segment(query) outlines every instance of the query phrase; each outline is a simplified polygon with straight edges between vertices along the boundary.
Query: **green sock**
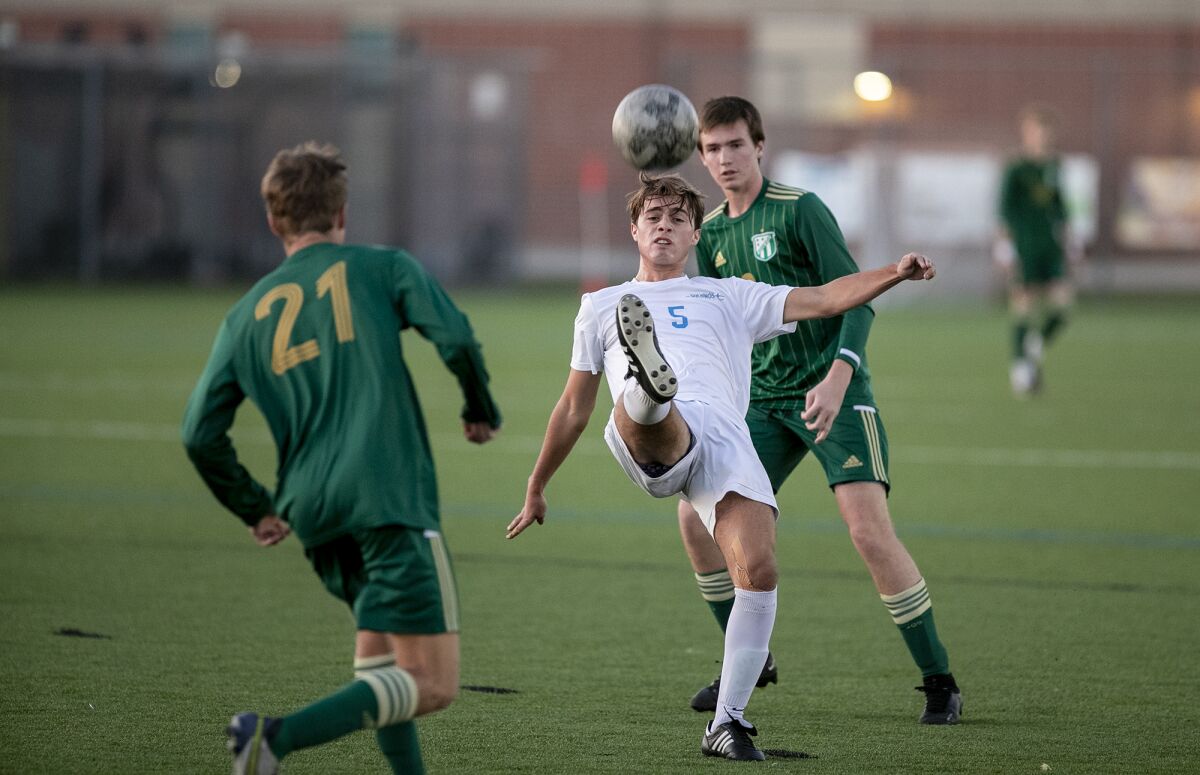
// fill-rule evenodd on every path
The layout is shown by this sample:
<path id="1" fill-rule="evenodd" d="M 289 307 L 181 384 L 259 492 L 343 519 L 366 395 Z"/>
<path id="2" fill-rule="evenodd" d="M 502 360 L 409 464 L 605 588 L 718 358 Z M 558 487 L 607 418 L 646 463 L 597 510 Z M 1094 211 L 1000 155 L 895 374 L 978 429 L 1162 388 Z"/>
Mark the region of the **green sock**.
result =
<path id="1" fill-rule="evenodd" d="M 712 573 L 694 573 L 701 595 L 708 604 L 723 632 L 725 631 L 733 608 L 735 596 L 734 586 L 727 570 L 723 569 Z"/>
<path id="2" fill-rule="evenodd" d="M 358 671 L 356 679 L 338 691 L 280 720 L 280 725 L 269 743 L 273 752 L 280 758 L 295 750 L 322 744 L 363 728 L 384 728 L 408 721 L 415 715 L 418 701 L 416 684 L 411 675 L 396 666 L 384 668 Z"/>
<path id="3" fill-rule="evenodd" d="M 1021 359 L 1025 357 L 1025 348 L 1024 346 L 1025 338 L 1030 328 L 1029 320 L 1025 318 L 1019 318 L 1014 321 L 1012 335 L 1012 350 L 1014 359 Z"/>
<path id="4" fill-rule="evenodd" d="M 924 676 L 949 673 L 948 653 L 938 637 L 928 592 L 924 580 L 920 579 L 913 587 L 893 595 L 880 595 L 883 602 L 897 625 L 914 661 Z"/>
<path id="5" fill-rule="evenodd" d="M 375 694 L 371 687 L 363 681 L 355 680 L 338 691 L 300 710 L 281 719 L 281 724 L 269 743 L 272 751 L 280 758 L 295 750 L 322 744 L 363 728 L 377 714 L 377 702 Z"/>
<path id="6" fill-rule="evenodd" d="M 1047 344 L 1053 339 L 1066 323 L 1066 312 L 1062 309 L 1053 309 L 1047 315 L 1041 328 L 1042 340 Z"/>
<path id="7" fill-rule="evenodd" d="M 377 729 L 377 741 L 380 749 L 388 761 L 393 773 L 397 775 L 422 775 L 425 771 L 421 755 L 415 722 L 410 721 Z"/>
<path id="8" fill-rule="evenodd" d="M 931 675 L 949 673 L 948 655 L 937 634 L 932 608 L 905 624 L 898 626 L 913 659 L 921 671 L 923 677 Z"/>

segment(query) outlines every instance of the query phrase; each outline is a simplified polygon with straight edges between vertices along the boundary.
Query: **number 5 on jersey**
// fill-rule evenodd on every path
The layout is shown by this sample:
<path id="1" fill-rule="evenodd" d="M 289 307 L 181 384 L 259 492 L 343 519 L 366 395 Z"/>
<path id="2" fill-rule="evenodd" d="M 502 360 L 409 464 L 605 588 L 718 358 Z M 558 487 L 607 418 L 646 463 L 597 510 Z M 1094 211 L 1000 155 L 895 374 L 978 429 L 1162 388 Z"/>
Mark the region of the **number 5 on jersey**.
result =
<path id="1" fill-rule="evenodd" d="M 297 283 L 285 283 L 270 289 L 257 303 L 255 309 L 255 320 L 262 320 L 270 315 L 272 305 L 281 298 L 285 303 L 276 325 L 271 356 L 272 371 L 277 375 L 281 375 L 290 368 L 319 356 L 320 350 L 318 342 L 313 338 L 294 346 L 289 346 L 292 331 L 304 301 L 304 291 Z M 342 344 L 354 340 L 354 330 L 346 278 L 346 265 L 342 260 L 333 265 L 316 280 L 317 299 L 330 295 L 337 341 Z"/>

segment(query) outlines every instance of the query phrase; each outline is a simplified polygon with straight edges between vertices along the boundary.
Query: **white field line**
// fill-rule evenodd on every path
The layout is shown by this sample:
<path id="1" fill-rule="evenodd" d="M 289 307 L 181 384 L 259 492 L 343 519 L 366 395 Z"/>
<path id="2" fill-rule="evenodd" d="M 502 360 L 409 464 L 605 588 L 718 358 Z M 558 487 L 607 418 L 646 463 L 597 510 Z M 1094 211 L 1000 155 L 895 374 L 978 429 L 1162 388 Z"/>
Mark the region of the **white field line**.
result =
<path id="1" fill-rule="evenodd" d="M 1088 450 L 1029 448 L 984 448 L 917 446 L 898 446 L 893 449 L 896 462 L 930 465 L 950 465 L 996 467 L 1041 467 L 1087 469 L 1155 469 L 1200 471 L 1200 452 L 1139 450 Z M 180 443 L 180 426 L 170 424 L 121 421 L 83 421 L 75 422 L 0 417 L 0 438 L 26 438 Z M 490 449 L 503 454 L 536 455 L 542 442 L 541 436 L 502 434 Z M 271 437 L 264 429 L 235 432 L 234 437 L 238 443 L 271 444 Z M 607 450 L 598 436 L 581 438 L 576 454 L 607 455 Z M 432 434 L 432 441 L 445 451 L 459 445 L 468 448 L 461 435 L 448 433 Z"/>

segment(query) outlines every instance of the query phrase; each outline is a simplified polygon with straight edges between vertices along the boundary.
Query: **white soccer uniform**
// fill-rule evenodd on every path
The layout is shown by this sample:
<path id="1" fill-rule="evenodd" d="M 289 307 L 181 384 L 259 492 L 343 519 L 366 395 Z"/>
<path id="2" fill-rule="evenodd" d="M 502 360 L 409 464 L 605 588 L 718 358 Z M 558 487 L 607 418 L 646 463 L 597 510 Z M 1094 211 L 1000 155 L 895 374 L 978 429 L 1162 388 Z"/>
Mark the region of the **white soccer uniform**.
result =
<path id="1" fill-rule="evenodd" d="M 678 377 L 675 405 L 693 433 L 696 443 L 686 456 L 661 477 L 649 477 L 632 458 L 610 415 L 604 437 L 618 462 L 634 482 L 654 497 L 667 497 L 681 492 L 694 506 L 711 534 L 714 527 L 716 503 L 731 490 L 778 510 L 768 476 L 757 457 L 744 418 L 749 405 L 751 355 L 752 345 L 795 330 L 795 323 L 783 323 L 783 309 L 790 288 L 732 278 L 692 278 L 687 276 L 658 282 L 631 281 L 583 295 L 575 326 L 571 368 L 581 371 L 605 373 L 614 402 L 621 400 L 628 364 L 617 336 L 615 309 L 621 297 L 629 292 L 641 298 L 652 315 L 660 349 Z"/>

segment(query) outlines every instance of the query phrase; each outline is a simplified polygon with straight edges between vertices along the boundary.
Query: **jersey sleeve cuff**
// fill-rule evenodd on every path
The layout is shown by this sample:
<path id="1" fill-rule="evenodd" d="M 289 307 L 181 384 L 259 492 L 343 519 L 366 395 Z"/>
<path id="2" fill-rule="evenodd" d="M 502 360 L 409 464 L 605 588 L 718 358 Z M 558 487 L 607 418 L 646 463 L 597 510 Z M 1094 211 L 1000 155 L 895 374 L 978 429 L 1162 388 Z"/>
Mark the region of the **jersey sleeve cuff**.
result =
<path id="1" fill-rule="evenodd" d="M 861 366 L 861 357 L 856 353 L 845 347 L 839 349 L 836 358 L 847 362 L 857 371 Z"/>

